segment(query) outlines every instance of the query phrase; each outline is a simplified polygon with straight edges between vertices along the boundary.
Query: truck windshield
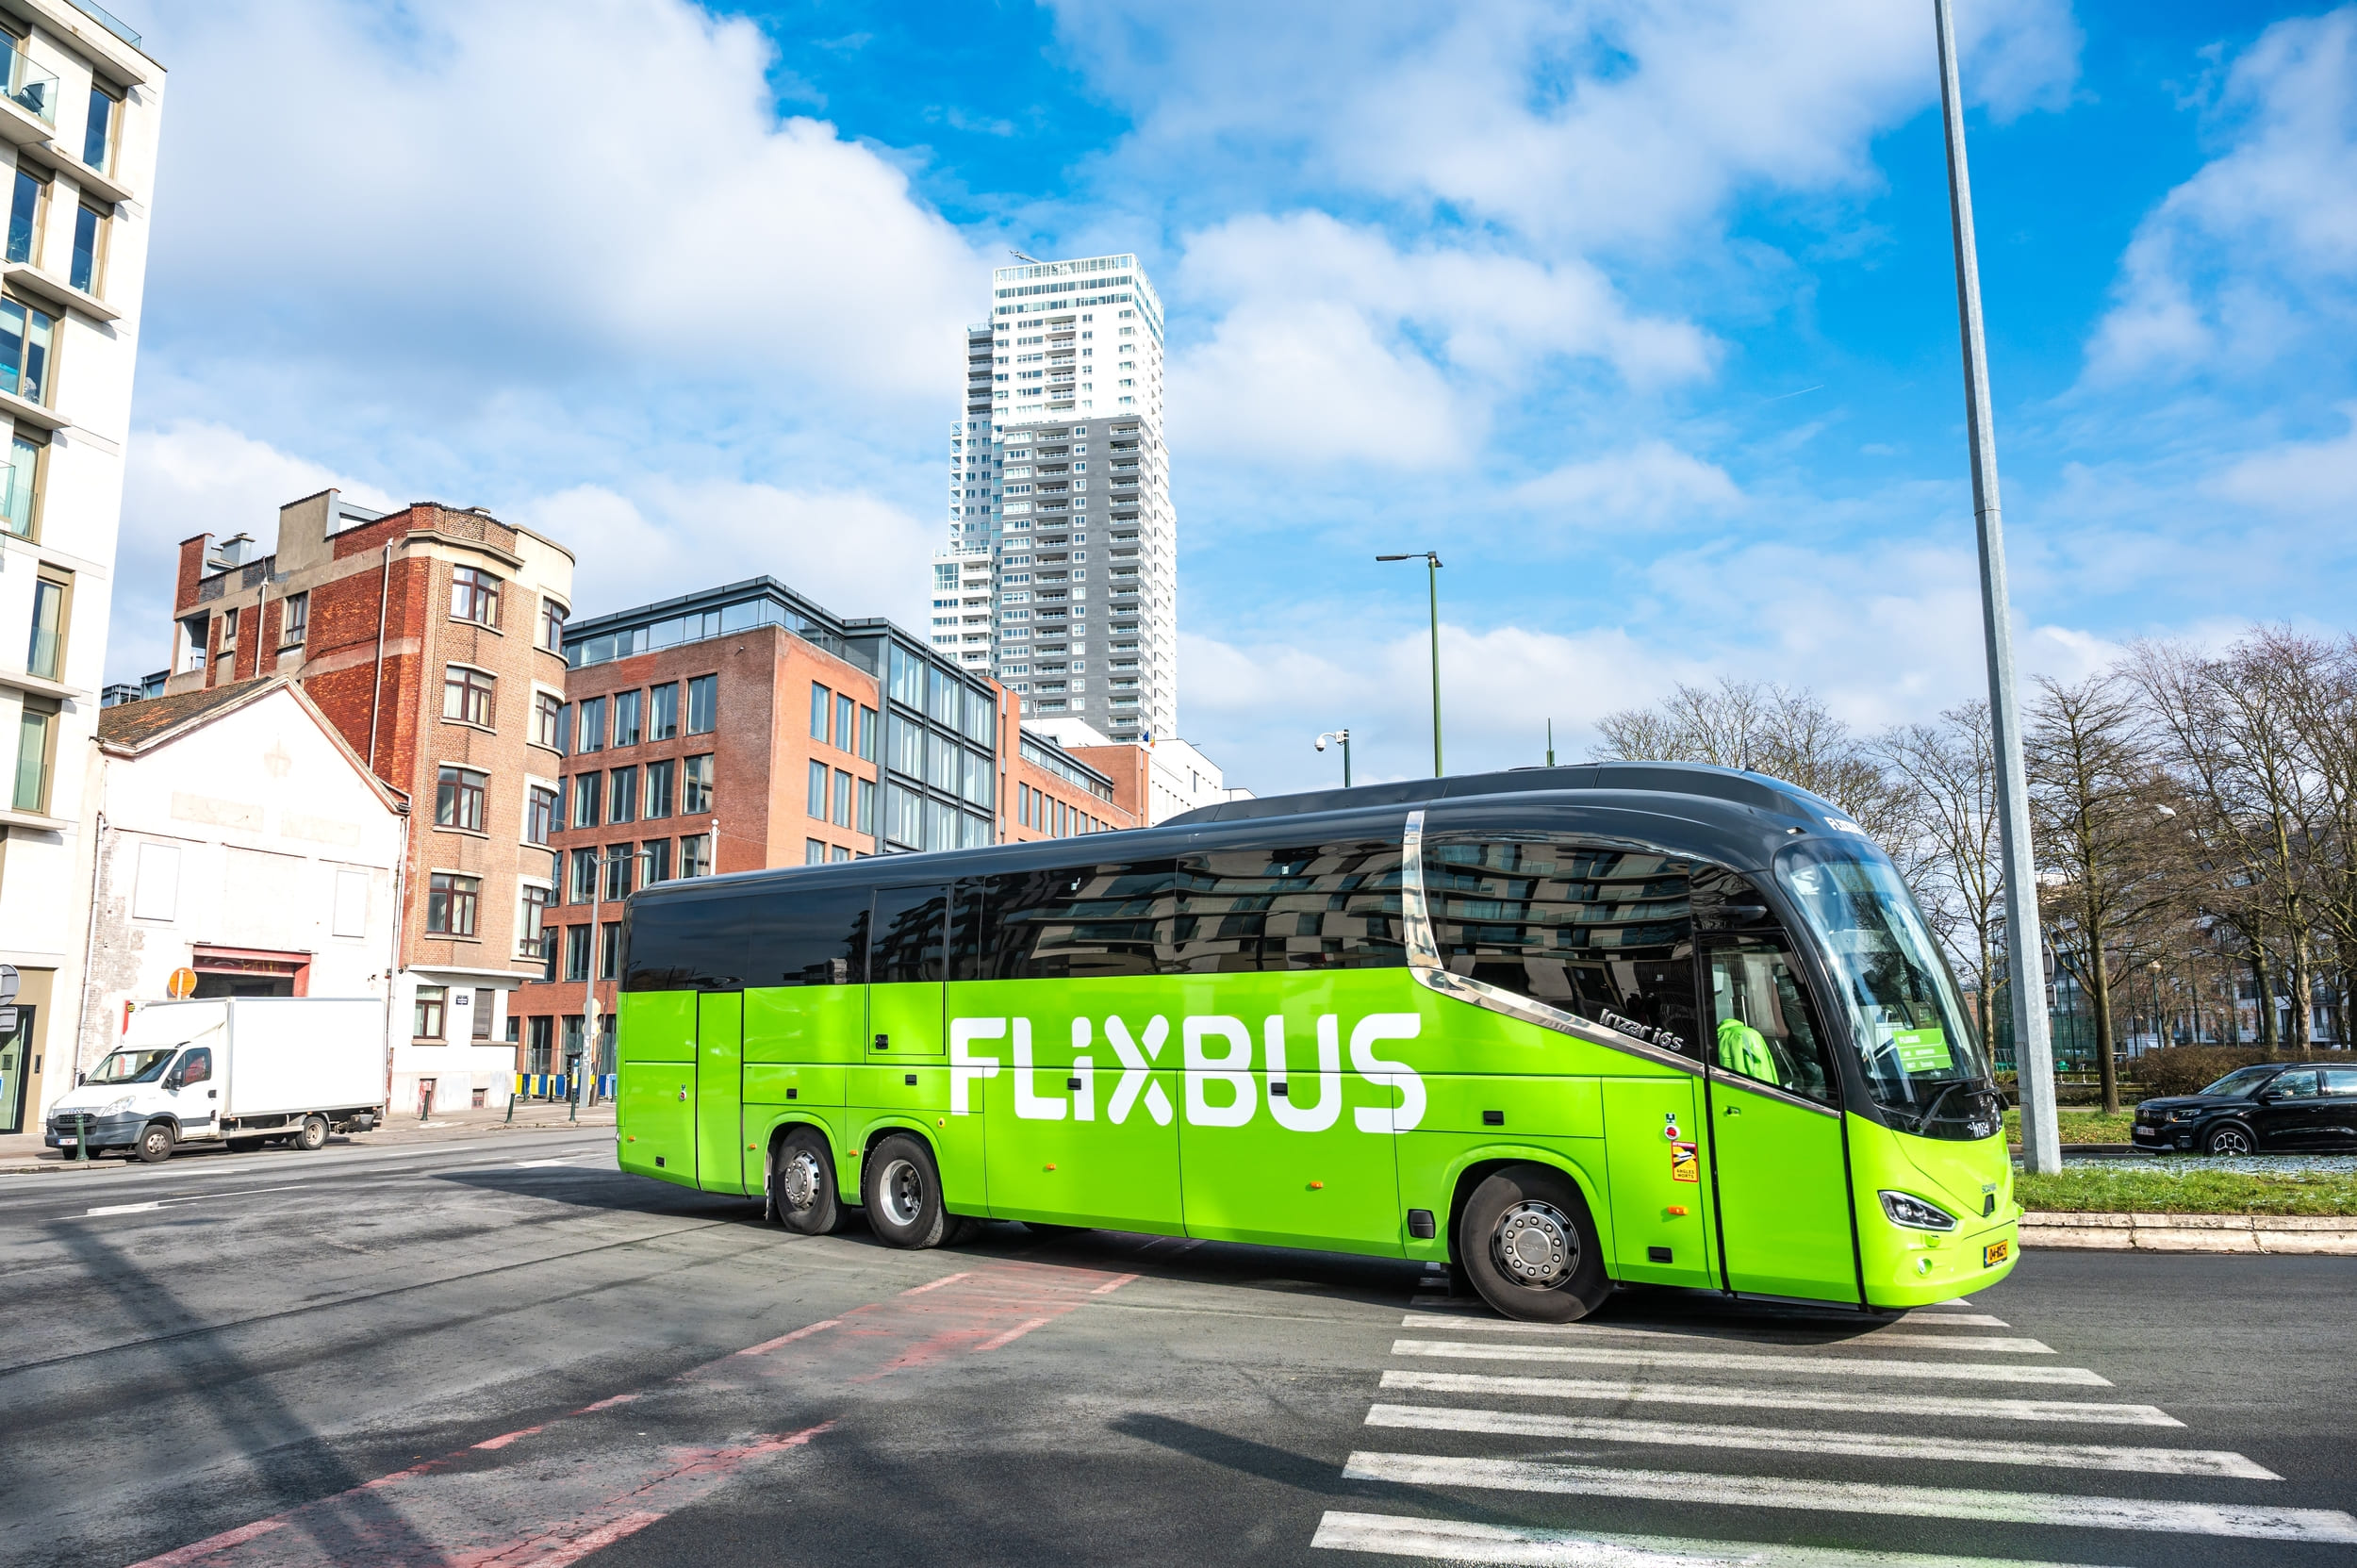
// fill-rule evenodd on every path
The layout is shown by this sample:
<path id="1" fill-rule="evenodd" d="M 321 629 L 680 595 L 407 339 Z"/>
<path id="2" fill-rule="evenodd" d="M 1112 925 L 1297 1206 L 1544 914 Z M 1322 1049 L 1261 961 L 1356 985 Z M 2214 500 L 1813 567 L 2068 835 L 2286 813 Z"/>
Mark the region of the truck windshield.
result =
<path id="1" fill-rule="evenodd" d="M 1932 935 L 1902 879 L 1888 860 L 1873 850 L 1810 843 L 1793 844 L 1775 862 L 1776 878 L 1797 905 L 1825 956 L 1850 1018 L 1871 1095 L 1895 1124 L 1911 1131 L 1950 1138 L 1984 1136 L 1995 1131 L 1989 1070 Z"/>
<path id="2" fill-rule="evenodd" d="M 104 1059 L 91 1075 L 89 1081 L 100 1084 L 152 1082 L 159 1078 L 177 1047 L 128 1048 L 115 1051 Z"/>

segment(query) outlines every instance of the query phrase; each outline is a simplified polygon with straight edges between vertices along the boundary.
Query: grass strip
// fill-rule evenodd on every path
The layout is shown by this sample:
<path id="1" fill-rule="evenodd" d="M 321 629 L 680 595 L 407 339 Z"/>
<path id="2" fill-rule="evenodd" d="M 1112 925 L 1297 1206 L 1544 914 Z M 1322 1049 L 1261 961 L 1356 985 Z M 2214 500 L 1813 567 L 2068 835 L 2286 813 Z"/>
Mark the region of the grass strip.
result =
<path id="1" fill-rule="evenodd" d="M 2252 1174 L 2212 1168 L 2189 1158 L 2184 1164 L 2155 1168 L 2074 1167 L 2053 1174 L 2017 1174 L 2016 1197 L 2027 1210 L 2045 1213 L 2130 1213 L 2357 1216 L 2357 1173 L 2319 1172 Z"/>
<path id="2" fill-rule="evenodd" d="M 2084 1112 L 2062 1109 L 2057 1112 L 2057 1123 L 2060 1141 L 2066 1144 L 2126 1144 L 2132 1140 L 2133 1112 L 2124 1111 L 2119 1115 L 2106 1115 L 2100 1112 Z M 2019 1145 L 2020 1137 L 2019 1107 L 2009 1107 L 2004 1113 L 2004 1131 L 2009 1144 Z"/>

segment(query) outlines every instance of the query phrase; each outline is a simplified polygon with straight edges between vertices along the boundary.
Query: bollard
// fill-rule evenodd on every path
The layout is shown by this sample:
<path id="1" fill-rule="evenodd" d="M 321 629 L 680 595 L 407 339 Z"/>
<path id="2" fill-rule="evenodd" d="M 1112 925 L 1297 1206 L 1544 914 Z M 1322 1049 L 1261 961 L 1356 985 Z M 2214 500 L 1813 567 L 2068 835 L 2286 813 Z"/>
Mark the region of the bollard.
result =
<path id="1" fill-rule="evenodd" d="M 85 1114 L 77 1114 L 75 1120 L 77 1134 L 74 1159 L 78 1163 L 89 1164 L 90 1117 Z"/>
<path id="2" fill-rule="evenodd" d="M 505 1120 L 507 1124 L 512 1125 L 513 1123 L 516 1102 L 519 1096 L 515 1090 L 511 1088 L 511 1095 L 507 1103 Z"/>

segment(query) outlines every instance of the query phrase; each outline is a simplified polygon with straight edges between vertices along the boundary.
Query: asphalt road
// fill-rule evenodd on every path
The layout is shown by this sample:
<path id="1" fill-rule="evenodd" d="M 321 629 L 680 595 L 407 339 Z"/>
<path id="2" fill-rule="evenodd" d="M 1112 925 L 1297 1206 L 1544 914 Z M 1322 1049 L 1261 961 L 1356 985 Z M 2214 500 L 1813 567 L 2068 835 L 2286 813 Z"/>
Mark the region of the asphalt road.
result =
<path id="1" fill-rule="evenodd" d="M 1991 1560 L 2081 1564 L 2356 1564 L 2357 1259 L 2031 1253 L 2010 1281 L 1962 1305 L 1878 1325 L 1630 1293 L 1585 1325 L 1528 1333 L 1433 1288 L 1419 1265 L 1100 1233 L 1045 1239 L 1010 1224 L 958 1250 L 902 1254 L 852 1231 L 808 1240 L 763 1225 L 758 1208 L 619 1175 L 607 1131 L 369 1150 L 361 1146 L 1 1180 L 0 1561 L 32 1563 L 698 1564 L 1374 1562 L 1387 1559 L 1778 1568 Z"/>

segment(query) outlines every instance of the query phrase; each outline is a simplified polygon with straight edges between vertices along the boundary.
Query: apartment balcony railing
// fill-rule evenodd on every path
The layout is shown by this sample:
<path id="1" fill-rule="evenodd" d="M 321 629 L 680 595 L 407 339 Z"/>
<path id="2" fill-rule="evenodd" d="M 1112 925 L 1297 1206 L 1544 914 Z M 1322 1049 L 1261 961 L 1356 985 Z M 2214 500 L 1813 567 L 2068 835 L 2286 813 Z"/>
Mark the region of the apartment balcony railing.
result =
<path id="1" fill-rule="evenodd" d="M 5 70 L 5 79 L 0 81 L 0 95 L 54 132 L 59 88 L 58 78 L 39 69 L 17 48 L 11 45 L 0 50 L 6 60 L 0 60 L 0 70 Z M 10 140 L 26 140 L 21 135 Z"/>

